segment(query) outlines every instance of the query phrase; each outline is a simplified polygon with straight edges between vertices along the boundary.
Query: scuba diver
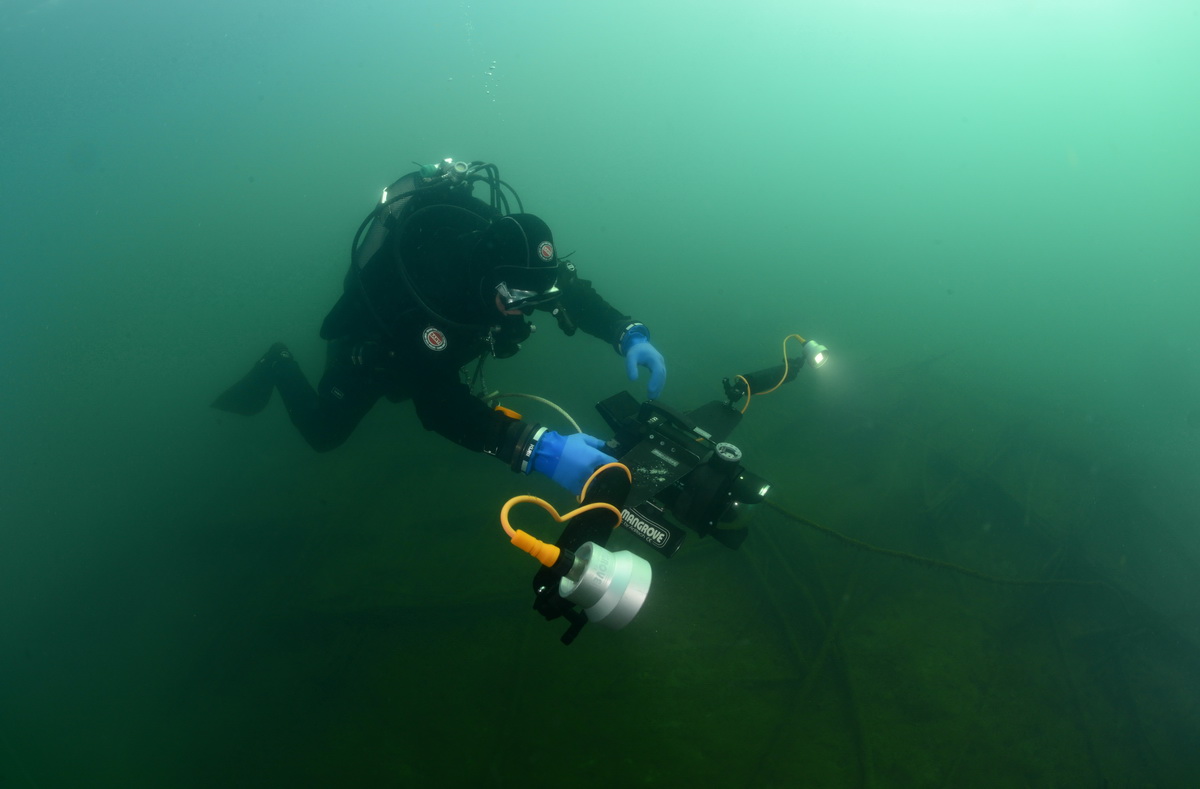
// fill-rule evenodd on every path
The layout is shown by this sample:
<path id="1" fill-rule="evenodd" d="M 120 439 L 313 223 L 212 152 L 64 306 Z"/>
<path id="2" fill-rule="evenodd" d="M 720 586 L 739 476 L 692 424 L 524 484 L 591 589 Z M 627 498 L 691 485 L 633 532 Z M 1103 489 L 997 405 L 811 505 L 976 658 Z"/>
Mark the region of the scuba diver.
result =
<path id="1" fill-rule="evenodd" d="M 482 365 L 487 357 L 506 358 L 515 354 L 534 328 L 526 319 L 536 310 L 549 312 L 568 336 L 579 329 L 610 344 L 624 359 L 629 380 L 637 380 L 639 366 L 649 369 L 648 398 L 659 397 L 667 374 L 663 356 L 650 342 L 647 328 L 607 303 L 556 249 L 550 228 L 539 217 L 525 212 L 514 190 L 501 180 L 494 164 L 446 160 L 403 176 L 385 190 L 381 200 L 360 225 L 351 245 L 351 262 L 341 297 L 323 321 L 319 336 L 328 341 L 325 371 L 315 391 L 286 346 L 276 342 L 254 365 L 249 373 L 212 403 L 215 408 L 248 416 L 263 411 L 277 387 L 293 424 L 316 451 L 327 451 L 342 444 L 381 396 L 395 402 L 411 399 L 423 426 L 471 450 L 491 454 L 517 472 L 541 472 L 577 496 L 594 470 L 615 460 L 603 451 L 605 441 L 582 433 L 565 436 L 483 402 Z M 487 203 L 471 194 L 480 181 L 489 188 Z M 464 367 L 477 359 L 477 365 L 469 386 Z M 518 211 L 510 214 L 506 190 L 513 195 Z"/>

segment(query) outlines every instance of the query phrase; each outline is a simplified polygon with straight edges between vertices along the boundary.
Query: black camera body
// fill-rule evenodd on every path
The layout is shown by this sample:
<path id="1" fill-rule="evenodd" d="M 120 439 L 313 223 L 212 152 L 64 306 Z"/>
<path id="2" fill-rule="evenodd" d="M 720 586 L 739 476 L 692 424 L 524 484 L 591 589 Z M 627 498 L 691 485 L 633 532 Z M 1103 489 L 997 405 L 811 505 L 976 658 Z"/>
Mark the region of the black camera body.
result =
<path id="1" fill-rule="evenodd" d="M 608 443 L 608 451 L 630 470 L 632 481 L 623 473 L 598 474 L 587 489 L 585 503 L 604 501 L 622 510 L 621 529 L 633 533 L 667 558 L 676 552 L 689 529 L 702 536 L 711 536 L 727 547 L 738 548 L 749 533 L 738 517 L 745 507 L 762 501 L 770 485 L 741 466 L 741 450 L 724 441 L 741 420 L 741 414 L 728 403 L 714 401 L 686 415 L 658 402 L 639 403 L 627 392 L 623 391 L 597 404 L 597 408 L 615 435 Z M 569 645 L 588 621 L 587 613 L 559 594 L 560 575 L 544 566 L 533 577 L 534 608 L 548 620 L 564 618 L 571 624 L 561 640 Z M 611 514 L 595 509 L 570 519 L 555 545 L 572 553 L 589 541 L 604 547 L 613 531 Z"/>
<path id="2" fill-rule="evenodd" d="M 658 401 L 638 402 L 625 390 L 598 403 L 596 407 L 615 435 L 607 444 L 608 452 L 630 471 L 629 475 L 614 468 L 597 472 L 585 490 L 584 503 L 603 502 L 621 509 L 623 530 L 631 532 L 667 558 L 675 554 L 689 529 L 703 537 L 710 536 L 728 548 L 738 548 L 749 535 L 741 512 L 764 499 L 771 485 L 742 466 L 742 451 L 725 441 L 740 422 L 745 407 L 739 410 L 734 404 L 755 394 L 768 394 L 795 377 L 807 357 L 800 356 L 768 369 L 723 379 L 727 401 L 714 401 L 684 414 Z M 534 577 L 535 609 L 547 619 L 566 618 L 571 624 L 561 641 L 569 645 L 588 621 L 588 613 L 558 593 L 560 575 L 545 566 Z M 589 541 L 604 547 L 612 532 L 611 513 L 596 508 L 572 517 L 555 544 L 572 553 Z M 819 358 L 826 349 L 808 340 L 805 347 L 813 345 Z"/>
<path id="3" fill-rule="evenodd" d="M 609 452 L 629 468 L 633 476 L 632 488 L 624 505 L 622 526 L 665 556 L 673 555 L 690 529 L 703 537 L 710 536 L 730 548 L 739 547 L 748 534 L 739 516 L 746 507 L 762 501 L 769 488 L 768 482 L 742 467 L 740 449 L 724 441 L 740 421 L 742 415 L 728 404 L 716 400 L 686 415 L 655 401 L 639 403 L 627 392 L 623 391 L 599 403 L 596 407 L 614 433 Z"/>

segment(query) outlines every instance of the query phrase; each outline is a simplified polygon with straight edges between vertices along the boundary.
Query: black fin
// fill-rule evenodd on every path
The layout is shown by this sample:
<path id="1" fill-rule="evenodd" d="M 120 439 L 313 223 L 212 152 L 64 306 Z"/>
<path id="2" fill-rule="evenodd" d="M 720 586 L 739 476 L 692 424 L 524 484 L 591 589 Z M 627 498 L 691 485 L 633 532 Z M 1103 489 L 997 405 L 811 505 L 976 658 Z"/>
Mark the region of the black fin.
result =
<path id="1" fill-rule="evenodd" d="M 212 408 L 247 416 L 254 415 L 262 411 L 268 404 L 275 385 L 273 365 L 281 358 L 290 357 L 290 351 L 281 343 L 275 343 L 242 379 L 219 395 L 211 404 Z"/>

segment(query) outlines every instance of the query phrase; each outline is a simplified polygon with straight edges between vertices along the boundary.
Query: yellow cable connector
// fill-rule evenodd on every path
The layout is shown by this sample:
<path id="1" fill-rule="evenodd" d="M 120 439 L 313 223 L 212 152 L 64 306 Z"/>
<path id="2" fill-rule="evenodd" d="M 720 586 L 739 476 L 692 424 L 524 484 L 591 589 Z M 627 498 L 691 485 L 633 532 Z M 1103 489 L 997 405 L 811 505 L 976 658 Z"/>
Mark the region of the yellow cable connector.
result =
<path id="1" fill-rule="evenodd" d="M 556 563 L 561 553 L 558 546 L 541 541 L 524 531 L 519 529 L 514 531 L 511 539 L 511 543 L 532 556 L 545 566 L 550 567 Z"/>
<path id="2" fill-rule="evenodd" d="M 501 525 L 513 545 L 530 554 L 546 567 L 552 567 L 561 555 L 561 549 L 557 546 L 543 542 L 524 531 L 514 529 L 509 522 L 509 512 L 514 505 L 527 502 L 536 504 L 549 513 L 559 523 L 565 522 L 581 513 L 596 509 L 608 509 L 616 515 L 618 526 L 621 519 L 621 513 L 614 505 L 603 502 L 595 502 L 580 507 L 560 516 L 551 504 L 538 497 L 527 495 L 520 495 L 509 499 L 502 508 L 500 515 Z"/>

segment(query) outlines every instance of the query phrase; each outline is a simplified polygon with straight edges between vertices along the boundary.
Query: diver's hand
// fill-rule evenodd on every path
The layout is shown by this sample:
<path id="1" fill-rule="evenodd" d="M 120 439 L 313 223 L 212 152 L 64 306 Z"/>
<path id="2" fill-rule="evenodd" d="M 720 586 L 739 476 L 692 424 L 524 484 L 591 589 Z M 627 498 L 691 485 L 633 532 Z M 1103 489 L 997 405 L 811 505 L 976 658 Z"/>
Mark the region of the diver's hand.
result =
<path id="1" fill-rule="evenodd" d="M 647 389 L 649 400 L 655 400 L 661 395 L 666 379 L 666 367 L 664 357 L 649 341 L 647 329 L 639 324 L 627 331 L 621 342 L 622 350 L 626 359 L 627 373 L 630 381 L 636 381 L 638 377 L 638 366 L 644 367 L 650 371 L 650 377 Z"/>
<path id="2" fill-rule="evenodd" d="M 578 497 L 584 485 L 596 469 L 608 463 L 617 462 L 614 458 L 600 450 L 606 445 L 601 439 L 582 433 L 563 436 L 554 431 L 546 430 L 537 439 L 530 461 L 530 470 L 544 474 Z"/>

